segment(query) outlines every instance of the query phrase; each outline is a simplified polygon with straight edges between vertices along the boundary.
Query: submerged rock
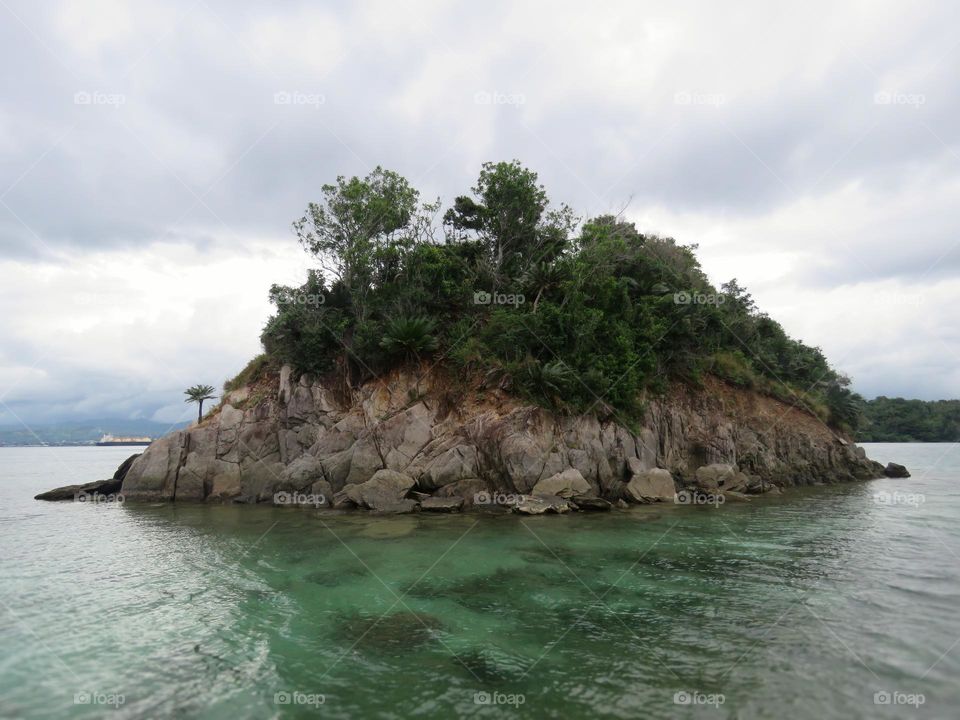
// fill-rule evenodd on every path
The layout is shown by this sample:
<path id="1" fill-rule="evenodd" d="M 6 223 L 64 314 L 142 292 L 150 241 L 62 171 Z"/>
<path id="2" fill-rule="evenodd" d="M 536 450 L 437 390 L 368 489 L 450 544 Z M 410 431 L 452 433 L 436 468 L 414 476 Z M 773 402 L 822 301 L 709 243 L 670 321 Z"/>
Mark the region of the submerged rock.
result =
<path id="1" fill-rule="evenodd" d="M 400 612 L 382 617 L 358 616 L 345 619 L 336 630 L 337 639 L 348 647 L 356 647 L 365 650 L 382 650 L 405 651 L 411 650 L 431 642 L 444 625 L 436 618 L 423 613 Z"/>
<path id="2" fill-rule="evenodd" d="M 362 530 L 359 532 L 359 536 L 379 540 L 397 539 L 413 534 L 418 529 L 418 520 L 406 514 L 386 514 L 372 519 L 367 519 Z"/>
<path id="3" fill-rule="evenodd" d="M 416 512 L 419 508 L 418 503 L 414 500 L 407 498 L 391 502 L 378 502 L 375 506 L 370 508 L 373 512 L 381 514 L 403 514 Z"/>
<path id="4" fill-rule="evenodd" d="M 453 660 L 460 670 L 466 669 L 474 679 L 479 678 L 482 682 L 497 683 L 505 683 L 523 676 L 524 672 L 530 667 L 533 661 L 513 654 L 494 646 L 488 646 L 481 648 L 474 648 L 461 653 Z"/>
<path id="5" fill-rule="evenodd" d="M 357 582 L 362 578 L 367 577 L 367 571 L 361 567 L 351 565 L 341 565 L 335 568 L 315 570 L 306 574 L 303 578 L 304 582 L 332 588 L 341 587 L 345 584 L 353 582 Z"/>
<path id="6" fill-rule="evenodd" d="M 522 495 L 513 506 L 513 510 L 518 513 L 528 515 L 539 515 L 547 513 L 554 513 L 559 514 L 569 512 L 571 509 L 570 503 L 565 499 L 555 496 L 542 496 Z"/>
<path id="7" fill-rule="evenodd" d="M 590 496 L 575 496 L 572 500 L 578 509 L 582 511 L 598 511 L 603 512 L 612 510 L 612 503 L 602 498 Z"/>
<path id="8" fill-rule="evenodd" d="M 420 502 L 421 510 L 435 512 L 459 512 L 462 508 L 464 504 L 464 498 L 455 496 L 449 497 L 428 497 Z"/>

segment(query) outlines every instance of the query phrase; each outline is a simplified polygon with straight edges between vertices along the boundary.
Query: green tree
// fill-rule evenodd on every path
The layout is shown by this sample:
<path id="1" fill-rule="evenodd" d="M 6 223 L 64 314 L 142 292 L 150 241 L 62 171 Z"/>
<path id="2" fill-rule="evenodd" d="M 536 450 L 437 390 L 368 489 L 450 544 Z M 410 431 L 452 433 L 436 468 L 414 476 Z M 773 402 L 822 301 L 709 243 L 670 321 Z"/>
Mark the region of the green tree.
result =
<path id="1" fill-rule="evenodd" d="M 368 297 L 371 291 L 395 270 L 404 249 L 414 242 L 416 233 L 425 231 L 417 216 L 419 193 L 398 173 L 378 167 L 364 178 L 339 176 L 334 184 L 322 186 L 323 202 L 308 204 L 307 213 L 293 223 L 293 228 L 303 247 L 320 260 L 324 270 L 348 289 L 357 319 L 363 319 L 368 313 Z"/>
<path id="2" fill-rule="evenodd" d="M 202 420 L 203 415 L 202 411 L 203 401 L 215 398 L 213 386 L 207 385 L 199 384 L 189 388 L 184 392 L 187 396 L 185 403 L 198 403 L 198 423 Z"/>
<path id="3" fill-rule="evenodd" d="M 485 163 L 472 190 L 474 197 L 459 196 L 444 217 L 444 223 L 451 228 L 453 237 L 461 240 L 474 234 L 483 244 L 496 286 L 520 277 L 535 263 L 550 263 L 566 249 L 576 219 L 567 205 L 551 211 L 545 188 L 538 183 L 538 175 L 515 160 L 511 162 Z"/>

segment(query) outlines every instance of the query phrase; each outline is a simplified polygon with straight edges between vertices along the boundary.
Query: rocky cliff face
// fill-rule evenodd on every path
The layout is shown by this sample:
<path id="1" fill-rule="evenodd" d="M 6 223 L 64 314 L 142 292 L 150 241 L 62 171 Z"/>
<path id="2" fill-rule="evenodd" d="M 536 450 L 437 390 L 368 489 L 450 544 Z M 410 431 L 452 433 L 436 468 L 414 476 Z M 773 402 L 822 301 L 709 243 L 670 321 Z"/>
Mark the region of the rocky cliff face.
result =
<path id="1" fill-rule="evenodd" d="M 229 393 L 219 408 L 199 424 L 157 440 L 131 465 L 121 488 L 127 500 L 270 501 L 280 492 L 315 492 L 344 503 L 364 504 L 359 486 L 370 481 L 382 492 L 382 481 L 406 496 L 464 497 L 468 503 L 478 492 L 530 493 L 540 482 L 555 488 L 584 480 L 591 490 L 575 489 L 578 495 L 635 500 L 651 493 L 663 495 L 664 475 L 649 478 L 660 490 L 643 490 L 648 471 L 659 467 L 670 471 L 676 488 L 723 489 L 724 464 L 737 476 L 737 490 L 879 477 L 883 468 L 810 415 L 775 400 L 710 379 L 702 390 L 680 388 L 649 403 L 643 424 L 634 430 L 592 414 L 565 418 L 523 403 L 495 389 L 481 388 L 455 397 L 435 373 L 418 381 L 410 374 L 396 373 L 340 396 L 310 376 L 295 377 L 287 366 L 270 383 Z M 373 475 L 383 468 L 415 481 L 409 488 L 390 474 Z M 719 482 L 713 477 L 707 466 L 721 467 Z"/>

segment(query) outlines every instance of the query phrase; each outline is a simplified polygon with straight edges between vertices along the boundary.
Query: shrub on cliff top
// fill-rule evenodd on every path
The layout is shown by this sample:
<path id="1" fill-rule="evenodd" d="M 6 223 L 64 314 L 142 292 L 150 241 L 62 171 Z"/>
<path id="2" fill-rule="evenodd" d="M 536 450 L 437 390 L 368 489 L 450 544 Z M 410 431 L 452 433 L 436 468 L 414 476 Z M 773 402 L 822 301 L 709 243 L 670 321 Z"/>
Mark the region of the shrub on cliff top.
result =
<path id="1" fill-rule="evenodd" d="M 267 371 L 271 363 L 271 357 L 266 353 L 261 353 L 250 360 L 247 364 L 234 378 L 227 380 L 224 384 L 223 389 L 225 393 L 238 389 L 244 386 L 253 384 L 259 380 Z"/>

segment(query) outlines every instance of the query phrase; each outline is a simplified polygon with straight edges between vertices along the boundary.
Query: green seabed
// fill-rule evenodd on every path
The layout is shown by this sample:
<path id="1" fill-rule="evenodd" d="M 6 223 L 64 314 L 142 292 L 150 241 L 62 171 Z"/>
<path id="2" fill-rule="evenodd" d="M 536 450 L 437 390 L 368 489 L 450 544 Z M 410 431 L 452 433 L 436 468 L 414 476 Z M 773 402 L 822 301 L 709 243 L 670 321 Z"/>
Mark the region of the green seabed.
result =
<path id="1" fill-rule="evenodd" d="M 3 524 L 8 612 L 4 617 L 2 717 L 102 717 L 106 708 L 72 702 L 76 692 L 123 694 L 124 703 L 109 716 L 138 718 L 387 717 L 948 717 L 960 701 L 955 679 L 960 663 L 946 650 L 960 634 L 956 611 L 960 588 L 952 553 L 960 550 L 955 520 L 960 516 L 957 462 L 909 486 L 929 499 L 922 506 L 877 503 L 875 493 L 905 491 L 904 481 L 887 480 L 793 491 L 781 496 L 723 508 L 654 506 L 610 513 L 535 517 L 491 514 L 376 516 L 283 508 L 176 504 L 89 507 L 83 504 L 27 504 Z M 878 691 L 924 694 L 921 707 L 874 704 Z M 723 705 L 683 704 L 692 696 Z M 923 468 L 900 447 L 895 456 Z M 18 542 L 8 532 L 19 523 Z"/>

